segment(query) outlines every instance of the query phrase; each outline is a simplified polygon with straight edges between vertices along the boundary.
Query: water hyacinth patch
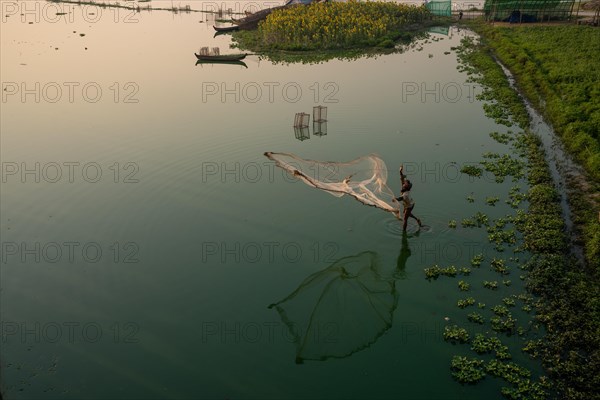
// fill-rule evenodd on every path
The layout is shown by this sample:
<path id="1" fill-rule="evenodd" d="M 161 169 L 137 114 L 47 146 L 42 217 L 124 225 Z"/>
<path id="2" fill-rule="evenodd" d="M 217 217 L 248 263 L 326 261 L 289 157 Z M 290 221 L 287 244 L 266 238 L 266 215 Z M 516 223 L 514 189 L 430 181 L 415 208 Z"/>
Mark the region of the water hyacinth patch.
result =
<path id="1" fill-rule="evenodd" d="M 474 267 L 479 267 L 484 260 L 484 257 L 482 253 L 475 255 L 471 260 L 471 265 Z"/>
<path id="2" fill-rule="evenodd" d="M 504 259 L 498 259 L 494 258 L 491 262 L 491 266 L 494 271 L 500 274 L 505 275 L 509 274 L 509 269 L 506 265 Z"/>
<path id="3" fill-rule="evenodd" d="M 484 317 L 480 314 L 476 312 L 472 312 L 467 315 L 468 320 L 471 322 L 473 322 L 479 324 L 484 324 Z"/>
<path id="4" fill-rule="evenodd" d="M 477 222 L 475 220 L 468 218 L 466 218 L 461 221 L 461 225 L 464 227 L 475 227 L 477 226 Z"/>
<path id="5" fill-rule="evenodd" d="M 476 222 L 478 227 L 485 226 L 489 225 L 489 220 L 487 215 L 481 212 L 477 212 L 473 217 Z"/>
<path id="6" fill-rule="evenodd" d="M 457 380 L 462 383 L 474 384 L 484 378 L 486 374 L 483 368 L 485 363 L 481 360 L 458 356 L 454 356 L 451 362 L 452 376 Z"/>
<path id="7" fill-rule="evenodd" d="M 487 229 L 488 233 L 493 232 L 504 229 L 504 228 L 507 224 L 511 222 L 513 217 L 509 214 L 508 216 L 495 219 L 493 225 L 487 227 Z"/>
<path id="8" fill-rule="evenodd" d="M 545 378 L 541 377 L 539 382 L 533 382 L 531 379 L 531 372 L 515 363 L 511 362 L 503 362 L 499 360 L 490 360 L 485 366 L 485 371 L 489 374 L 500 378 L 513 385 L 512 387 L 502 387 L 502 394 L 509 399 L 528 399 L 539 400 L 548 398 L 545 390 L 548 386 Z"/>
<path id="9" fill-rule="evenodd" d="M 474 304 L 475 304 L 475 299 L 471 297 L 464 299 L 459 299 L 457 303 L 458 307 L 461 308 L 465 308 Z"/>
<path id="10" fill-rule="evenodd" d="M 443 336 L 444 340 L 449 341 L 455 343 L 467 343 L 470 337 L 466 329 L 463 328 L 456 325 L 446 326 L 444 330 Z"/>
<path id="11" fill-rule="evenodd" d="M 493 196 L 495 197 L 486 197 L 485 201 L 486 203 L 487 204 L 491 206 L 495 206 L 495 204 L 499 201 L 499 197 L 497 196 Z"/>
<path id="12" fill-rule="evenodd" d="M 516 304 L 514 299 L 512 298 L 503 298 L 503 300 L 502 300 L 505 306 L 506 305 L 508 307 L 514 307 Z"/>
<path id="13" fill-rule="evenodd" d="M 496 281 L 483 281 L 483 285 L 485 288 L 494 290 L 498 288 L 498 282 Z"/>
<path id="14" fill-rule="evenodd" d="M 499 143 L 503 144 L 507 144 L 511 141 L 513 140 L 512 134 L 511 130 L 506 133 L 493 132 L 489 133 L 490 137 Z"/>
<path id="15" fill-rule="evenodd" d="M 518 186 L 514 186 L 510 189 L 509 194 L 509 199 L 506 200 L 506 203 L 510 205 L 511 207 L 516 209 L 520 206 L 521 202 L 525 201 L 527 198 L 527 194 L 520 191 L 520 187 Z"/>
<path id="16" fill-rule="evenodd" d="M 509 314 L 509 310 L 503 305 L 497 305 L 491 308 L 494 313 L 495 314 L 499 316 L 506 316 Z"/>
<path id="17" fill-rule="evenodd" d="M 494 174 L 496 182 L 500 183 L 504 182 L 505 177 L 512 176 L 514 182 L 525 176 L 525 163 L 522 161 L 514 158 L 507 154 L 501 155 L 501 156 L 496 153 L 487 153 L 482 156 L 491 160 L 492 161 L 482 161 L 481 164 L 485 170 Z"/>
<path id="18" fill-rule="evenodd" d="M 488 227 L 488 239 L 491 243 L 495 243 L 496 245 L 509 244 L 515 244 L 517 240 L 516 236 L 516 232 L 514 229 L 506 230 L 499 230 L 493 227 Z"/>
<path id="19" fill-rule="evenodd" d="M 471 165 L 467 165 L 462 167 L 460 172 L 474 177 L 481 177 L 483 172 L 482 168 L 480 168 L 476 166 Z"/>
<path id="20" fill-rule="evenodd" d="M 433 279 L 437 279 L 441 275 L 451 277 L 455 277 L 457 273 L 457 270 L 455 266 L 451 266 L 444 268 L 439 267 L 437 264 L 428 268 L 424 268 L 425 276 L 426 274 L 426 279 L 430 280 Z"/>
<path id="21" fill-rule="evenodd" d="M 471 349 L 477 353 L 480 354 L 495 352 L 496 357 L 500 359 L 510 359 L 511 357 L 508 351 L 508 347 L 502 344 L 499 338 L 495 337 L 487 337 L 482 334 L 477 334 L 473 340 Z"/>
<path id="22" fill-rule="evenodd" d="M 516 318 L 515 320 L 509 312 L 504 318 L 498 316 L 494 316 L 490 318 L 490 322 L 493 330 L 500 332 L 504 332 L 511 333 L 514 331 L 516 324 Z"/>

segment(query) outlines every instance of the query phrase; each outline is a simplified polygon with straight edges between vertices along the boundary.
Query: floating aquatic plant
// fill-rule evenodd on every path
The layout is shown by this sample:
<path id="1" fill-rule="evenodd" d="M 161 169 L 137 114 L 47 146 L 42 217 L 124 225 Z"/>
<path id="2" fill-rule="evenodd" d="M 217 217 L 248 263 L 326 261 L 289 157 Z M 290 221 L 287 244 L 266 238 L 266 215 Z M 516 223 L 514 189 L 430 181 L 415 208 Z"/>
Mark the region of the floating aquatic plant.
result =
<path id="1" fill-rule="evenodd" d="M 495 206 L 495 204 L 499 201 L 499 197 L 497 196 L 493 196 L 495 197 L 486 197 L 485 201 L 486 203 L 487 204 L 491 206 Z"/>
<path id="2" fill-rule="evenodd" d="M 484 287 L 489 289 L 493 289 L 493 290 L 498 288 L 498 284 L 497 281 L 483 281 L 483 285 Z"/>
<path id="3" fill-rule="evenodd" d="M 464 173 L 470 176 L 479 177 L 481 177 L 483 170 L 480 168 L 476 166 L 470 165 L 466 165 L 461 168 L 461 173 Z"/>
<path id="4" fill-rule="evenodd" d="M 494 336 L 488 337 L 482 334 L 477 334 L 473 340 L 471 349 L 479 354 L 484 354 L 494 352 L 496 357 L 503 360 L 512 358 L 510 354 L 507 346 L 503 345 L 499 338 Z"/>
<path id="5" fill-rule="evenodd" d="M 491 325 L 493 330 L 500 332 L 506 332 L 511 333 L 515 329 L 516 323 L 516 318 L 515 320 L 509 312 L 504 318 L 497 315 L 490 318 Z"/>
<path id="6" fill-rule="evenodd" d="M 483 360 L 473 359 L 460 356 L 454 356 L 451 362 L 452 376 L 461 383 L 467 383 L 472 384 L 476 383 L 485 377 L 486 374 L 483 368 L 485 364 Z"/>
<path id="7" fill-rule="evenodd" d="M 467 343 L 469 340 L 469 335 L 466 329 L 455 325 L 446 326 L 444 330 L 443 336 L 444 340 L 449 341 L 455 343 Z"/>
<path id="8" fill-rule="evenodd" d="M 466 267 L 462 267 L 460 268 L 459 269 L 459 273 L 465 276 L 466 276 L 470 275 L 471 271 L 471 269 Z"/>
<path id="9" fill-rule="evenodd" d="M 516 304 L 514 299 L 509 297 L 505 298 L 502 299 L 502 300 L 505 306 L 506 305 L 508 307 L 514 307 Z"/>
<path id="10" fill-rule="evenodd" d="M 472 312 L 467 315 L 468 320 L 475 323 L 480 324 L 484 324 L 484 317 L 480 314 L 476 312 Z"/>
<path id="11" fill-rule="evenodd" d="M 504 182 L 505 177 L 512 176 L 514 181 L 516 181 L 524 176 L 525 172 L 525 162 L 514 158 L 507 154 L 499 155 L 496 153 L 486 153 L 482 156 L 493 161 L 485 161 L 479 162 L 485 170 L 494 174 L 496 182 L 500 183 Z"/>
<path id="12" fill-rule="evenodd" d="M 488 226 L 487 229 L 488 233 L 504 229 L 507 224 L 512 222 L 512 216 L 510 215 L 505 216 L 507 217 L 501 217 L 494 220 L 493 221 L 493 225 Z"/>
<path id="13" fill-rule="evenodd" d="M 506 203 L 510 205 L 511 207 L 515 209 L 519 207 L 520 203 L 527 199 L 527 194 L 523 193 L 520 192 L 520 187 L 518 186 L 514 186 L 510 189 L 509 194 L 509 199 L 506 200 Z"/>
<path id="14" fill-rule="evenodd" d="M 505 275 L 509 274 L 509 269 L 506 265 L 504 259 L 498 259 L 494 258 L 491 262 L 490 264 L 493 270 L 498 273 Z"/>
<path id="15" fill-rule="evenodd" d="M 517 239 L 516 235 L 516 231 L 514 229 L 506 230 L 500 230 L 493 228 L 488 230 L 488 240 L 492 243 L 499 245 L 504 244 L 516 244 Z"/>
<path id="16" fill-rule="evenodd" d="M 461 225 L 464 227 L 476 227 L 477 225 L 476 221 L 472 219 L 466 218 L 461 221 Z"/>
<path id="17" fill-rule="evenodd" d="M 508 308 L 503 305 L 497 305 L 491 308 L 494 313 L 495 314 L 499 316 L 506 316 L 510 313 L 509 312 Z"/>
<path id="18" fill-rule="evenodd" d="M 496 141 L 502 144 L 507 144 L 511 141 L 513 140 L 513 139 L 510 133 L 513 133 L 510 131 L 507 132 L 509 133 L 490 132 L 489 136 Z"/>
<path id="19" fill-rule="evenodd" d="M 514 386 L 510 387 L 503 387 L 501 390 L 503 395 L 510 399 L 524 399 L 541 400 L 547 398 L 547 394 L 545 389 L 549 387 L 547 380 L 543 376 L 538 383 L 531 380 L 531 373 L 528 369 L 524 368 L 513 362 L 503 362 L 495 359 L 489 361 L 485 366 L 485 371 L 489 374 L 501 378 Z"/>
<path id="20" fill-rule="evenodd" d="M 425 274 L 427 279 L 429 280 L 433 279 L 437 279 L 441 275 L 452 277 L 455 277 L 457 273 L 457 270 L 455 266 L 451 266 L 444 268 L 439 267 L 437 264 L 431 267 L 425 268 L 424 269 Z"/>
<path id="21" fill-rule="evenodd" d="M 477 212 L 474 216 L 475 221 L 477 222 L 477 226 L 480 227 L 483 225 L 487 225 L 486 226 L 489 224 L 489 220 L 487 215 L 481 212 Z"/>
<path id="22" fill-rule="evenodd" d="M 474 267 L 479 267 L 484 260 L 484 257 L 482 253 L 475 255 L 471 260 L 471 265 Z"/>
<path id="23" fill-rule="evenodd" d="M 467 298 L 458 300 L 457 304 L 459 308 L 465 308 L 474 304 L 475 303 L 475 299 L 471 297 Z"/>

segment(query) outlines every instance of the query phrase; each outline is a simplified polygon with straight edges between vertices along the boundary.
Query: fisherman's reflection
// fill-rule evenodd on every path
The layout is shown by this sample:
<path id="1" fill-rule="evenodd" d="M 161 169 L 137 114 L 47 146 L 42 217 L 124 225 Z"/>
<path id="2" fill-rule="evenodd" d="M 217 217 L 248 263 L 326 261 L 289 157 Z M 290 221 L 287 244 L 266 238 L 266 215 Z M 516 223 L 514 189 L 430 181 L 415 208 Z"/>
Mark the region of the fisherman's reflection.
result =
<path id="1" fill-rule="evenodd" d="M 282 320 L 287 326 L 296 346 L 296 362 L 301 363 L 305 360 L 325 360 L 331 358 L 345 358 L 375 343 L 392 325 L 394 312 L 398 304 L 397 281 L 406 278 L 406 264 L 411 254 L 408 237 L 405 233 L 400 242 L 401 246 L 395 269 L 392 274 L 384 274 L 378 253 L 367 251 L 339 259 L 325 269 L 308 276 L 292 293 L 282 300 L 269 306 L 277 310 Z"/>

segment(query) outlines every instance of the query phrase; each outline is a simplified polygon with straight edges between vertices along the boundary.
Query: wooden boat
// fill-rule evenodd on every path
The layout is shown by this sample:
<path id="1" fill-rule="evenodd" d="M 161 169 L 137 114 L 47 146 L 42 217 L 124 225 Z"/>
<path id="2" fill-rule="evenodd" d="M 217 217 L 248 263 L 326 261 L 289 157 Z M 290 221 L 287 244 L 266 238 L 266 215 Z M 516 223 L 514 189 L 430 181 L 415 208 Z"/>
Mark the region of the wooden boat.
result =
<path id="1" fill-rule="evenodd" d="M 239 61 L 243 60 L 246 56 L 246 54 L 245 53 L 239 54 L 217 55 L 202 55 L 195 53 L 194 53 L 198 60 L 201 61 L 211 61 L 228 62 Z"/>
<path id="2" fill-rule="evenodd" d="M 256 29 L 260 21 L 266 19 L 269 14 L 276 10 L 281 9 L 309 4 L 313 1 L 311 0 L 288 0 L 285 5 L 265 9 L 252 13 L 241 19 L 236 19 L 232 18 L 232 22 L 235 26 L 223 27 L 212 26 L 218 32 L 229 32 L 239 30 L 249 30 Z"/>
<path id="3" fill-rule="evenodd" d="M 222 33 L 236 31 L 240 29 L 241 28 L 237 25 L 232 26 L 222 27 L 213 26 L 214 30 L 219 33 Z"/>
<path id="4" fill-rule="evenodd" d="M 248 68 L 248 67 L 245 62 L 241 61 L 235 61 L 237 60 L 231 61 L 213 61 L 215 60 L 205 61 L 197 60 L 195 64 L 196 65 L 211 65 L 215 64 L 230 65 L 237 65 L 242 66 L 246 68 Z"/>
<path id="5" fill-rule="evenodd" d="M 221 35 L 224 35 L 228 33 L 229 32 L 224 32 L 216 31 L 213 36 L 213 38 L 215 38 Z"/>

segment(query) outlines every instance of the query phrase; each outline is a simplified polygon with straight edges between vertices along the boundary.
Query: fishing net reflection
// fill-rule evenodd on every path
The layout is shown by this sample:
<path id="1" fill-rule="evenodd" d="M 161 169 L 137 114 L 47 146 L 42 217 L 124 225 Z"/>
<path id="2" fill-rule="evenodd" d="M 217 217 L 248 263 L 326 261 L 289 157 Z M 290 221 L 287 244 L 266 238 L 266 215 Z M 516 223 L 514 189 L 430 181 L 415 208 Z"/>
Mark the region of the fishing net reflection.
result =
<path id="1" fill-rule="evenodd" d="M 325 269 L 308 276 L 293 293 L 282 300 L 269 306 L 277 310 L 282 320 L 288 327 L 296 345 L 296 362 L 301 363 L 305 360 L 321 360 L 346 357 L 372 344 L 392 326 L 393 313 L 397 305 L 398 297 L 395 287 L 395 280 L 394 276 L 386 277 L 381 270 L 381 264 L 376 253 L 369 251 L 352 256 L 341 258 Z"/>

